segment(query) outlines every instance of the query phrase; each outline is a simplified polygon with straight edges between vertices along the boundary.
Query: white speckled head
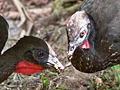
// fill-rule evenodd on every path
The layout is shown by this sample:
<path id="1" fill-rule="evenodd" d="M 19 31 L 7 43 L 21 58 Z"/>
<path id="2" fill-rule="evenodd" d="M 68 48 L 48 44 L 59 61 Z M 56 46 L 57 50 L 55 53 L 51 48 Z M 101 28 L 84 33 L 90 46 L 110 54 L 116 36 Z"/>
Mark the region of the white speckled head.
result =
<path id="1" fill-rule="evenodd" d="M 73 14 L 68 22 L 67 26 L 68 34 L 69 45 L 69 49 L 68 56 L 71 56 L 74 52 L 77 47 L 83 44 L 83 42 L 87 39 L 88 39 L 89 34 L 90 30 L 90 21 L 88 16 L 86 12 L 84 11 L 78 11 L 74 14 Z"/>

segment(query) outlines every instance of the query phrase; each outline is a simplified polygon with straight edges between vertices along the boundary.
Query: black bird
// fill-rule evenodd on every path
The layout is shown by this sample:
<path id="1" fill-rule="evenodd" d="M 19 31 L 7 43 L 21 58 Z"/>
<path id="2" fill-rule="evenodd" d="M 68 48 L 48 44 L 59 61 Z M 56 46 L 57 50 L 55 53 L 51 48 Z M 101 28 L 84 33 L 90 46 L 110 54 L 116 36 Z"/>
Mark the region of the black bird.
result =
<path id="1" fill-rule="evenodd" d="M 82 6 L 81 4 L 80 10 L 73 14 L 68 22 L 67 26 L 68 44 L 68 49 L 69 49 L 68 53 L 68 57 L 72 64 L 77 70 L 87 73 L 93 73 L 98 71 L 103 70 L 107 68 L 120 63 L 120 1 L 118 0 L 84 0 Z"/>
<path id="2" fill-rule="evenodd" d="M 27 75 L 29 75 L 43 71 L 45 69 L 54 69 L 56 71 L 61 72 L 59 71 L 64 69 L 64 67 L 63 66 L 56 57 L 56 55 L 55 53 L 49 45 L 44 41 L 38 38 L 31 36 L 26 36 L 22 38 L 21 38 L 15 45 L 7 50 L 2 54 L 0 56 L 0 83 L 8 78 L 8 76 L 12 74 L 12 72 L 21 73 Z M 5 19 L 1 16 L 0 17 L 0 52 L 1 52 L 3 48 L 8 37 L 8 24 Z"/>

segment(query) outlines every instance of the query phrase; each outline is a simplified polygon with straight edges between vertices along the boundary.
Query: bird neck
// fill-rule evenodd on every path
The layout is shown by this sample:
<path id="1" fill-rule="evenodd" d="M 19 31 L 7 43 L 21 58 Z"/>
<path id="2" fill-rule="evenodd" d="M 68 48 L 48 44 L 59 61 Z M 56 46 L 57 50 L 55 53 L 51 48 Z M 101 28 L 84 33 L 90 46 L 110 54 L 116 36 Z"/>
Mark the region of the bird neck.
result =
<path id="1" fill-rule="evenodd" d="M 22 54 L 24 54 L 26 50 L 24 49 L 25 50 L 20 49 L 20 50 L 13 47 L 14 48 L 11 48 L 6 51 L 5 52 L 2 56 L 2 60 L 4 60 L 5 59 L 7 63 L 9 61 L 10 62 L 7 67 L 8 67 L 12 69 L 12 72 L 21 73 L 25 75 L 30 75 L 35 73 L 42 72 L 44 69 L 39 65 L 35 64 L 32 62 L 25 60 L 24 55 Z M 15 66 L 11 68 L 11 67 L 9 66 L 11 65 Z"/>
<path id="2" fill-rule="evenodd" d="M 0 55 L 4 47 L 8 37 L 8 32 L 6 31 L 1 32 L 1 29 L 0 32 Z"/>
<path id="3" fill-rule="evenodd" d="M 8 54 L 9 55 L 6 54 L 4 54 L 0 56 L 0 83 L 7 79 L 14 71 L 16 67 L 17 62 L 18 64 L 17 58 L 13 57 L 12 56 Z"/>
<path id="4" fill-rule="evenodd" d="M 96 24 L 93 18 L 90 14 L 87 13 L 88 17 L 90 21 L 90 27 L 91 25 L 90 29 L 90 33 L 88 38 L 89 38 L 90 41 L 91 39 L 94 40 L 96 35 L 96 30 L 97 32 L 96 28 Z"/>
<path id="5" fill-rule="evenodd" d="M 94 44 L 96 43 L 94 43 L 96 35 L 97 30 L 96 29 L 96 24 L 92 16 L 86 12 L 86 14 L 87 14 L 90 21 L 90 33 L 88 37 L 88 41 L 89 41 L 90 48 L 94 48 Z"/>
<path id="6" fill-rule="evenodd" d="M 7 40 L 8 36 L 8 30 L 9 26 L 6 20 L 1 16 L 0 17 L 0 55 L 1 53 L 1 52 Z"/>

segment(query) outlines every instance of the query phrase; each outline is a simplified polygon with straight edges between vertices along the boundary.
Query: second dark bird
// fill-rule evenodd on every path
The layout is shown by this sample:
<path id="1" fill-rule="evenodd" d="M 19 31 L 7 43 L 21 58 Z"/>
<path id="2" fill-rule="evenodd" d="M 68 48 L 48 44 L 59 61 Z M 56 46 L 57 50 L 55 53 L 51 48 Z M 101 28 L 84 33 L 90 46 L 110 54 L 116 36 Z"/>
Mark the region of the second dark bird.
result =
<path id="1" fill-rule="evenodd" d="M 63 66 L 56 57 L 56 55 L 55 53 L 49 45 L 44 41 L 38 38 L 31 36 L 26 36 L 22 38 L 15 44 L 15 45 L 7 50 L 2 54 L 0 54 L 0 77 L 0 83 L 7 79 L 13 72 L 20 73 L 27 75 L 29 75 L 43 71 L 45 69 L 54 69 L 54 70 L 59 72 L 65 68 Z M 1 16 L 0 17 L 0 53 L 1 53 L 2 50 L 7 40 L 8 36 L 8 28 L 9 28 L 8 24 L 5 19 Z"/>
<path id="2" fill-rule="evenodd" d="M 68 53 L 68 57 L 72 64 L 77 70 L 87 73 L 93 73 L 98 71 L 103 70 L 114 65 L 119 64 L 120 64 L 120 1 L 118 0 L 84 0 L 83 3 L 80 8 L 80 11 L 78 11 L 74 14 L 73 14 L 68 22 L 67 27 L 68 43 L 69 45 L 68 49 L 69 49 Z"/>

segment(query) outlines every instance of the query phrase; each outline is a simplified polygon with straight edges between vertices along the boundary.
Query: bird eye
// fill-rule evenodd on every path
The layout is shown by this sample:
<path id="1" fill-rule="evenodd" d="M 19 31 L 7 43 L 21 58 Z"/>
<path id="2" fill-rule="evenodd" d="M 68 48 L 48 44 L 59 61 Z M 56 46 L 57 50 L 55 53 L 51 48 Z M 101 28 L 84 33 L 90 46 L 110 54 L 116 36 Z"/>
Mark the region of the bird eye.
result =
<path id="1" fill-rule="evenodd" d="M 81 38 L 84 36 L 86 31 L 85 30 L 81 32 L 80 35 Z"/>
<path id="2" fill-rule="evenodd" d="M 42 51 L 38 51 L 37 56 L 40 57 L 44 57 L 44 53 Z"/>

